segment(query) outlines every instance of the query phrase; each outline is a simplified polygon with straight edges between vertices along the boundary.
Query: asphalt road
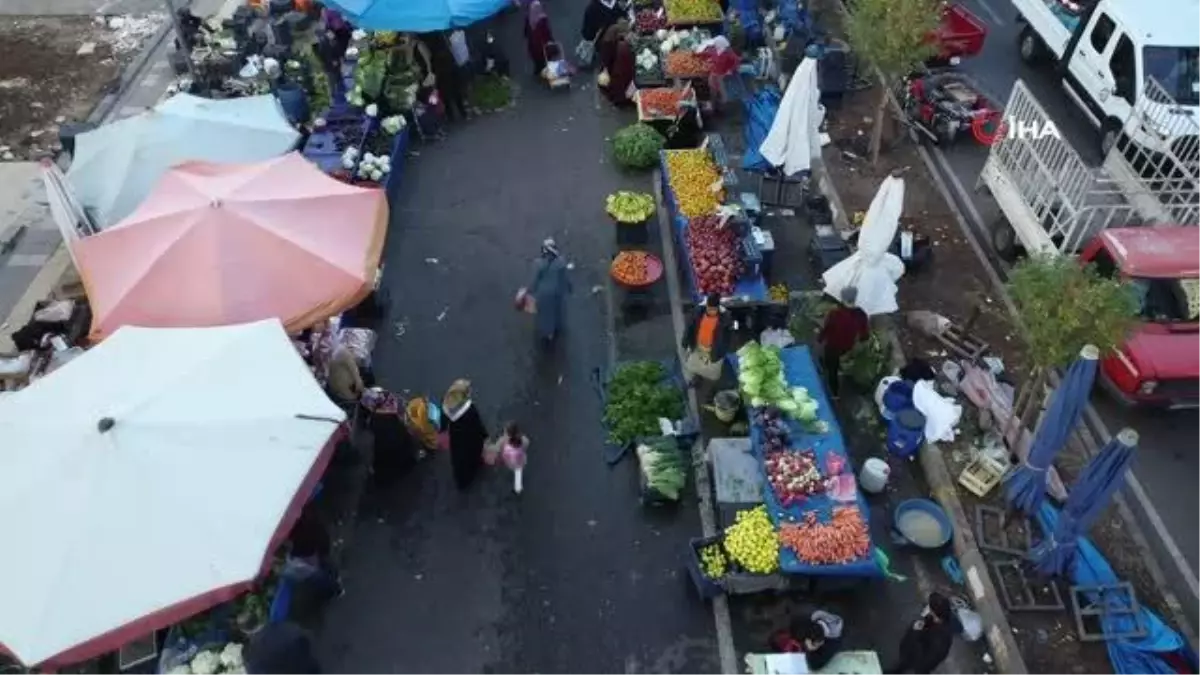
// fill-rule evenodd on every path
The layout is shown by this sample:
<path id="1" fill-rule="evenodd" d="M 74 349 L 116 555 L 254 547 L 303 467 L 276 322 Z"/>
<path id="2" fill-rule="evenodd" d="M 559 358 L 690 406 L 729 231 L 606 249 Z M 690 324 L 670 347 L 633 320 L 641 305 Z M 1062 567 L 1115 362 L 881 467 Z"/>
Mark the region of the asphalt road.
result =
<path id="1" fill-rule="evenodd" d="M 515 15 L 498 22 L 522 93 L 517 108 L 452 129 L 446 141 L 419 147 L 396 198 L 385 256 L 384 284 L 392 296 L 391 314 L 376 351 L 376 369 L 384 386 L 440 395 L 455 377 L 471 378 L 485 422 L 495 434 L 504 420 L 518 420 L 532 440 L 523 496 L 514 496 L 506 469 L 487 469 L 468 494 L 455 493 L 446 456 L 433 456 L 387 493 L 369 492 L 351 539 L 344 570 L 347 594 L 332 607 L 321 635 L 322 664 L 333 672 L 718 672 L 711 610 L 692 599 L 681 562 L 686 541 L 700 532 L 698 512 L 691 503 L 657 519 L 640 507 L 631 463 L 608 469 L 601 458 L 600 404 L 591 381 L 592 369 L 609 365 L 603 284 L 614 235 L 602 208 L 605 195 L 619 188 L 649 189 L 649 178 L 626 179 L 606 161 L 605 137 L 626 121 L 596 104 L 594 88 L 578 86 L 569 92 L 547 92 L 532 82 Z M 536 351 L 530 318 L 512 311 L 513 292 L 527 283 L 541 240 L 552 235 L 576 265 L 574 295 L 558 354 L 546 355 Z M 556 34 L 566 44 L 573 44 L 583 3 L 547 3 Z M 673 337 L 664 332 L 662 349 L 670 354 Z"/>
<path id="2" fill-rule="evenodd" d="M 1162 412 L 1126 410 L 1099 392 L 1092 401 L 1111 433 L 1129 425 L 1139 432 L 1142 440 L 1134 471 L 1162 522 L 1184 556 L 1193 577 L 1197 574 L 1200 548 L 1200 497 L 1195 488 L 1200 468 L 1197 451 L 1200 420 L 1196 410 Z M 968 7 L 990 27 L 983 53 L 962 63 L 962 67 L 996 100 L 1006 102 L 1015 80 L 1022 79 L 1056 122 L 1059 129 L 1086 161 L 1097 165 L 1101 160 L 1098 136 L 1055 79 L 1050 68 L 1031 68 L 1022 63 L 1016 49 L 1019 28 L 1014 7 L 1006 0 L 965 0 Z M 973 191 L 986 157 L 986 148 L 965 140 L 934 155 L 948 183 L 962 202 L 969 199 L 980 219 L 972 224 L 987 249 L 986 229 L 1000 213 L 987 195 Z M 1194 606 L 1195 600 L 1185 587 L 1176 589 L 1186 606 Z M 1146 528 L 1147 539 L 1155 538 L 1155 533 Z M 968 208 L 968 220 L 974 220 Z"/>

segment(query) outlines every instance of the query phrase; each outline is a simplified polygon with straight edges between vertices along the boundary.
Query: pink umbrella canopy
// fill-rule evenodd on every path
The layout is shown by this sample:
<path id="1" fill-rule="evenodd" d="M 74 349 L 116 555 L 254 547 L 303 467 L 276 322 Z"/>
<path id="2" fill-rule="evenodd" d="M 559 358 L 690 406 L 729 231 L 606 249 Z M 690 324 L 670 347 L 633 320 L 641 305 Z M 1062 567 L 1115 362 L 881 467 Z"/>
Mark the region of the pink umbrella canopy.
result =
<path id="1" fill-rule="evenodd" d="M 253 165 L 187 162 L 167 171 L 141 206 L 116 226 L 72 244 L 94 317 L 89 338 L 99 341 L 124 325 L 151 327 L 205 327 L 244 323 L 278 317 L 289 331 L 299 331 L 359 303 L 372 289 L 387 228 L 388 207 L 382 190 L 353 187 L 327 176 L 295 152 Z"/>

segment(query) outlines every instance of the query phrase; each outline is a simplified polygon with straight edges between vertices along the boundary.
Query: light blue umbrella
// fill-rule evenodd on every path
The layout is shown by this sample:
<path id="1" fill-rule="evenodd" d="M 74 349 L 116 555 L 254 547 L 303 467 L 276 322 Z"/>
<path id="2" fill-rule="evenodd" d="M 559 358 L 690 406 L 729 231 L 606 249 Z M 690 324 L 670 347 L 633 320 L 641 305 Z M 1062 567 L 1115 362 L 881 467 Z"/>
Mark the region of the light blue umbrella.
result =
<path id="1" fill-rule="evenodd" d="M 1127 427 L 1117 434 L 1084 468 L 1071 488 L 1065 505 L 1051 534 L 1030 553 L 1037 571 L 1046 576 L 1061 576 L 1070 573 L 1078 550 L 1078 541 L 1100 514 L 1122 484 L 1138 441 L 1138 434 Z"/>
<path id="2" fill-rule="evenodd" d="M 330 8 L 338 11 L 354 26 L 365 30 L 386 31 L 427 32 L 463 27 L 492 16 L 510 4 L 512 0 L 328 0 L 324 3 Z"/>
<path id="3" fill-rule="evenodd" d="M 101 229 L 113 226 L 136 209 L 167 170 L 180 163 L 197 160 L 224 163 L 249 163 L 263 161 L 292 151 L 300 135 L 288 122 L 277 100 L 271 95 L 221 100 L 215 100 L 179 93 L 150 110 L 79 135 L 67 177 L 79 201 Z"/>
<path id="4" fill-rule="evenodd" d="M 1049 470 L 1055 456 L 1065 445 L 1078 422 L 1087 404 L 1097 371 L 1099 352 L 1095 346 L 1087 345 L 1081 350 L 1079 358 L 1071 364 L 1052 396 L 1051 402 L 1037 431 L 1026 459 L 1008 478 L 1005 485 L 1005 496 L 1010 505 L 1030 516 L 1035 514 L 1044 499 Z"/>

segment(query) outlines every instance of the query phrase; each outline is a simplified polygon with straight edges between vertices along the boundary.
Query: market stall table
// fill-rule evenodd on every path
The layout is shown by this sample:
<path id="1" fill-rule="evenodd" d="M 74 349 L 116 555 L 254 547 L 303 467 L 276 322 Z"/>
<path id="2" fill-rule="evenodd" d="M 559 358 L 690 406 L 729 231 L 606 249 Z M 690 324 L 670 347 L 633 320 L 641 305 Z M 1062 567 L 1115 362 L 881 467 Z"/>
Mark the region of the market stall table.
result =
<path id="1" fill-rule="evenodd" d="M 803 345 L 782 349 L 780 355 L 788 388 L 804 387 L 818 404 L 817 416 L 826 427 L 825 433 L 807 432 L 802 424 L 787 418 L 792 449 L 811 449 L 825 478 L 830 455 L 835 453 L 839 456 L 842 468 L 840 475 L 854 476 L 854 469 L 846 450 L 839 426 L 809 349 Z M 880 577 L 885 576 L 875 560 L 876 548 L 872 540 L 865 556 L 858 560 L 840 564 L 811 564 L 802 560 L 788 547 L 780 548 L 780 568 L 784 573 L 814 576 L 859 577 Z M 815 514 L 819 522 L 829 522 L 833 508 L 841 504 L 824 492 L 810 495 L 798 503 L 787 506 L 782 505 L 776 493 L 765 481 L 763 492 L 768 512 L 777 527 L 791 523 L 801 523 L 810 514 Z M 754 452 L 760 463 L 765 461 L 762 426 L 756 421 L 751 424 L 751 441 Z M 855 485 L 854 501 L 847 504 L 856 507 L 865 525 L 869 526 L 869 508 L 861 492 Z M 730 355 L 729 360 L 737 370 L 738 356 Z"/>

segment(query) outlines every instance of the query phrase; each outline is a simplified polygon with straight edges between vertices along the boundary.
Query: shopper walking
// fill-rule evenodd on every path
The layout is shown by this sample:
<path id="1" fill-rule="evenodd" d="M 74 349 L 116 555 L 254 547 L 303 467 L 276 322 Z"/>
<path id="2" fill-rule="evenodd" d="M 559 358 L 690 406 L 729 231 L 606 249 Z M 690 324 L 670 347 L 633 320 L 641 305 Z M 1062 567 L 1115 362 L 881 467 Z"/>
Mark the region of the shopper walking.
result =
<path id="1" fill-rule="evenodd" d="M 340 575 L 331 560 L 331 539 L 327 528 L 311 503 L 305 506 L 290 535 L 290 546 L 280 575 L 299 585 L 312 588 L 323 600 L 338 597 L 344 593 Z"/>
<path id="2" fill-rule="evenodd" d="M 541 253 L 535 265 L 534 278 L 525 291 L 534 299 L 536 311 L 535 320 L 537 335 L 544 345 L 550 345 L 561 330 L 566 308 L 566 297 L 571 292 L 572 286 L 568 273 L 570 267 L 561 256 L 556 243 L 551 237 L 543 241 Z"/>
<path id="3" fill-rule="evenodd" d="M 586 8 L 580 32 L 581 42 L 590 44 L 590 47 L 581 47 L 576 51 L 581 66 L 588 67 L 592 65 L 596 44 L 607 30 L 626 15 L 624 8 L 617 0 L 591 0 Z"/>
<path id="4" fill-rule="evenodd" d="M 447 37 L 442 33 L 431 33 L 420 36 L 430 55 L 430 63 L 436 82 L 436 88 L 443 102 L 447 118 L 451 122 L 462 121 L 467 118 L 467 109 L 465 97 L 465 79 Z"/>
<path id="5" fill-rule="evenodd" d="M 540 78 L 546 64 L 546 46 L 554 41 L 553 35 L 548 16 L 540 0 L 531 0 L 526 9 L 526 20 L 524 32 L 528 54 L 530 58 L 535 78 Z"/>
<path id="6" fill-rule="evenodd" d="M 623 106 L 632 102 L 633 83 L 635 75 L 636 65 L 634 53 L 628 38 L 630 28 L 628 20 L 621 19 L 606 30 L 603 34 L 597 48 L 602 70 L 599 85 L 608 100 L 615 106 Z"/>
<path id="7" fill-rule="evenodd" d="M 708 295 L 703 305 L 696 310 L 685 330 L 682 345 L 686 355 L 684 366 L 689 385 L 695 385 L 697 377 L 712 382 L 718 382 L 722 376 L 724 358 L 727 354 L 732 330 L 732 322 L 721 306 L 719 294 L 713 293 Z"/>
<path id="8" fill-rule="evenodd" d="M 449 437 L 449 450 L 453 476 L 456 487 L 461 491 L 468 489 L 476 476 L 483 461 L 483 454 L 488 438 L 488 433 L 479 412 L 473 403 L 470 381 L 460 378 L 452 384 L 445 395 L 442 408 Z"/>
<path id="9" fill-rule="evenodd" d="M 955 635 L 960 629 L 949 600 L 942 594 L 935 592 L 929 594 L 927 604 L 920 617 L 906 631 L 901 640 L 898 661 L 884 672 L 891 673 L 906 673 L 927 674 L 932 673 L 948 656 Z"/>
<path id="10" fill-rule="evenodd" d="M 818 337 L 823 349 L 822 354 L 822 365 L 830 394 L 834 399 L 838 398 L 840 389 L 840 364 L 842 357 L 860 341 L 868 338 L 870 333 L 869 318 L 863 310 L 855 306 L 857 295 L 856 289 L 848 286 L 842 289 L 840 297 L 842 303 L 828 313 Z"/>

